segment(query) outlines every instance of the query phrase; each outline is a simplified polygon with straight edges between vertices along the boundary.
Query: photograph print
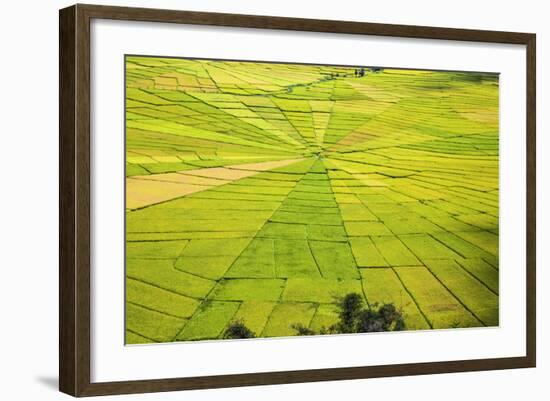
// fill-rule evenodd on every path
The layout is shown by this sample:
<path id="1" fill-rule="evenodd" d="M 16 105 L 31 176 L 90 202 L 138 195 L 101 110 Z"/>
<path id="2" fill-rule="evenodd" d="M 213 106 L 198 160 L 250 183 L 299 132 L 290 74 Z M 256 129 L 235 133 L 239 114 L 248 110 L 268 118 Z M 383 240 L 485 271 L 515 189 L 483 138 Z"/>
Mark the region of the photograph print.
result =
<path id="1" fill-rule="evenodd" d="M 129 344 L 299 336 L 312 335 L 490 327 L 499 325 L 499 74 L 486 72 L 439 71 L 363 66 L 341 66 L 175 58 L 126 55 L 125 60 L 125 242 L 125 342 Z"/>

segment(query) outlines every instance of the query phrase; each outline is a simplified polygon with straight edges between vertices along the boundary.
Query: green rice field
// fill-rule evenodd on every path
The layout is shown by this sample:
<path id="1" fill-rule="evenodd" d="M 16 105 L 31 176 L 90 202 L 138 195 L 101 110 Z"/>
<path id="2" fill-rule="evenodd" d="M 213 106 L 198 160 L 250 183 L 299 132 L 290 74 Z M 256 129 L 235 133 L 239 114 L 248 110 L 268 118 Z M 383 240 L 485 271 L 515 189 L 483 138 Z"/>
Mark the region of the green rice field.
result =
<path id="1" fill-rule="evenodd" d="M 498 78 L 497 74 L 198 60 L 126 56 L 126 344 L 221 339 L 226 328 L 234 321 L 242 322 L 258 337 L 294 336 L 296 324 L 318 331 L 338 321 L 337 300 L 349 293 L 360 293 L 366 305 L 392 303 L 402 312 L 407 330 L 495 326 L 499 324 L 499 131 Z"/>

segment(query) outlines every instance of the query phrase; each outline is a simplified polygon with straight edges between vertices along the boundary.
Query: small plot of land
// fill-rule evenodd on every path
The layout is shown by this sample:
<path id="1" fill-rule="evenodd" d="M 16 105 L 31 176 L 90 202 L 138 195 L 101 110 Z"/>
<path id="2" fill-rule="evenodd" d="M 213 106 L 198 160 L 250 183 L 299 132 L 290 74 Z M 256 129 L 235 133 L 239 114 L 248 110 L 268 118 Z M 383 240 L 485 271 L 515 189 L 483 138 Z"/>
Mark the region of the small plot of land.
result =
<path id="1" fill-rule="evenodd" d="M 217 167 L 170 173 L 163 173 L 139 176 L 126 177 L 126 208 L 131 209 L 136 209 L 209 189 L 218 186 L 223 185 L 242 178 L 253 176 L 259 172 L 294 163 L 298 160 L 292 159 L 272 162 L 254 163 L 223 167 Z"/>
<path id="2" fill-rule="evenodd" d="M 240 320 L 259 337 L 297 335 L 292 326 L 298 324 L 317 331 L 338 321 L 336 299 L 352 292 L 361 294 L 368 305 L 391 303 L 402 310 L 407 330 L 494 326 L 499 324 L 498 217 L 498 77 L 488 74 L 366 69 L 362 75 L 354 68 L 130 57 L 126 58 L 127 96 L 126 343 L 141 343 L 219 339 L 230 322 Z"/>

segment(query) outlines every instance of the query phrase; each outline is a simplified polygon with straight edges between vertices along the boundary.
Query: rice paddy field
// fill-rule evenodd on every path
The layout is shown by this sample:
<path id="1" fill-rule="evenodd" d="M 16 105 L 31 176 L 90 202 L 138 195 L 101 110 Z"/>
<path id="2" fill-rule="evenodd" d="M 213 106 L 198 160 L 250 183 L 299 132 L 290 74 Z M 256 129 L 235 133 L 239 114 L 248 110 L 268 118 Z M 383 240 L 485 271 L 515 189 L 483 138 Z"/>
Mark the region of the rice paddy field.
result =
<path id="1" fill-rule="evenodd" d="M 178 59 L 126 56 L 126 344 L 220 339 L 230 322 L 241 321 L 258 337 L 297 336 L 291 325 L 299 324 L 317 331 L 337 321 L 336 299 L 350 293 L 360 293 L 367 305 L 392 303 L 402 311 L 407 330 L 419 330 L 494 326 L 499 324 L 499 206 L 498 75 L 492 74 Z"/>

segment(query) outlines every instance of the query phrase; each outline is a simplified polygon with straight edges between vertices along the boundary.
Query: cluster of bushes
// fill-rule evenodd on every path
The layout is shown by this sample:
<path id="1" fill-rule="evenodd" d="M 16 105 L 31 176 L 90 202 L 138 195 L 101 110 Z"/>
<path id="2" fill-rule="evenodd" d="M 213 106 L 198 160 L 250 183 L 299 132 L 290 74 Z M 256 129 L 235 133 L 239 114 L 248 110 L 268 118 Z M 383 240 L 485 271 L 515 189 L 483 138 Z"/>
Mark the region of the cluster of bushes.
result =
<path id="1" fill-rule="evenodd" d="M 370 306 L 365 305 L 362 296 L 356 293 L 350 293 L 338 301 L 339 317 L 338 322 L 326 328 L 324 327 L 317 332 L 300 324 L 293 324 L 291 327 L 300 335 L 332 334 L 355 333 L 381 332 L 388 331 L 400 331 L 405 329 L 405 323 L 402 315 L 402 311 L 395 307 L 392 303 L 378 304 L 374 304 Z M 240 320 L 231 323 L 225 330 L 223 337 L 227 339 L 254 338 L 257 336 Z"/>
<path id="2" fill-rule="evenodd" d="M 226 329 L 224 332 L 223 338 L 228 339 L 235 339 L 254 338 L 256 337 L 255 333 L 248 328 L 241 320 L 237 320 L 232 322 Z"/>

